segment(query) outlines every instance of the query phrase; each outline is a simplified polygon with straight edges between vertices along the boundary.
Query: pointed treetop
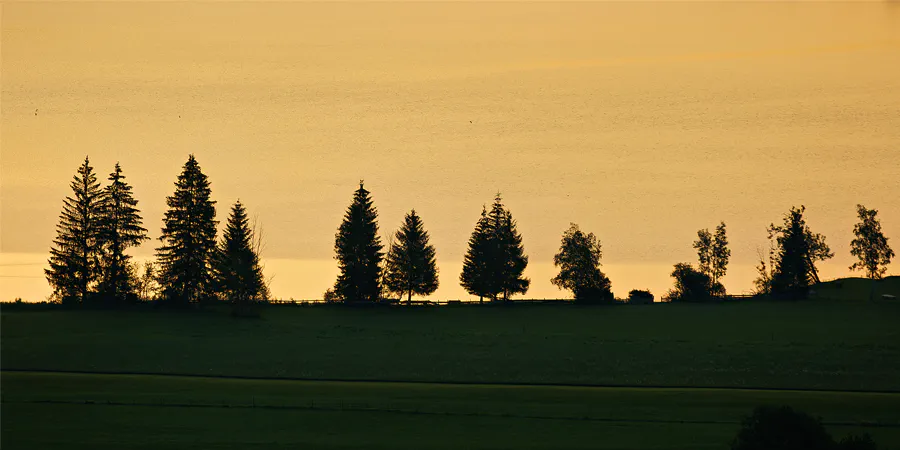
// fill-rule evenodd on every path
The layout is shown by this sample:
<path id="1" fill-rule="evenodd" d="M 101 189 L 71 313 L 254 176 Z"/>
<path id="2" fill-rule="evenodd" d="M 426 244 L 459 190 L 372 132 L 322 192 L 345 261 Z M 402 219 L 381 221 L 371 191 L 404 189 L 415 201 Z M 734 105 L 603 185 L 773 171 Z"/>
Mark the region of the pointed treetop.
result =
<path id="1" fill-rule="evenodd" d="M 89 158 L 90 157 L 86 156 L 81 166 L 79 166 L 78 173 L 81 174 L 91 173 L 93 171 L 93 167 L 90 165 Z"/>

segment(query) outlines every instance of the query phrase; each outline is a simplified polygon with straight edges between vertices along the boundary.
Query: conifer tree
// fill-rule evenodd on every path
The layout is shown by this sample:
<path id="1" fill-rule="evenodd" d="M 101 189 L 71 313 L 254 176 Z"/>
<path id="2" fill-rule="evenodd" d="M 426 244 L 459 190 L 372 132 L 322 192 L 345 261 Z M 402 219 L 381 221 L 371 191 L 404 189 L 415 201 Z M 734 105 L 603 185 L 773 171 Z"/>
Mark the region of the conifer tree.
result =
<path id="1" fill-rule="evenodd" d="M 100 248 L 99 229 L 100 211 L 104 201 L 103 192 L 87 156 L 70 185 L 75 195 L 64 198 L 63 208 L 57 228 L 57 235 L 50 250 L 49 269 L 45 269 L 45 274 L 49 283 L 53 289 L 53 295 L 65 303 L 86 303 L 99 277 L 99 257 Z"/>
<path id="2" fill-rule="evenodd" d="M 479 301 L 483 302 L 484 297 L 491 297 L 489 274 L 487 269 L 491 255 L 489 247 L 490 229 L 490 222 L 488 218 L 486 209 L 483 207 L 481 215 L 469 240 L 469 247 L 464 257 L 463 268 L 460 277 L 461 286 L 470 294 L 479 296 Z"/>
<path id="3" fill-rule="evenodd" d="M 421 219 L 413 209 L 405 218 L 402 227 L 396 234 L 387 256 L 387 268 L 388 272 L 385 276 L 385 282 L 389 291 L 393 293 L 406 294 L 408 303 L 413 295 L 428 295 L 434 292 L 438 286 L 438 280 L 434 246 L 429 244 L 429 238 Z"/>
<path id="4" fill-rule="evenodd" d="M 249 222 L 246 211 L 239 199 L 233 206 L 221 241 L 216 250 L 214 261 L 215 290 L 223 299 L 239 306 L 269 299 L 257 251 L 253 248 L 254 234 Z"/>
<path id="5" fill-rule="evenodd" d="M 210 185 L 207 177 L 202 171 L 194 156 L 190 155 L 175 183 L 176 189 L 172 196 L 167 197 L 168 209 L 165 214 L 164 225 L 160 239 L 164 243 L 157 251 L 163 298 L 168 302 L 182 306 L 205 299 L 210 293 L 211 283 L 211 259 L 216 246 L 216 238 L 215 201 L 210 200 Z"/>
<path id="6" fill-rule="evenodd" d="M 512 294 L 526 293 L 531 281 L 522 274 L 528 263 L 528 258 L 524 253 L 521 234 L 517 230 L 516 223 L 512 218 L 511 212 L 503 207 L 498 193 L 491 215 L 494 228 L 494 236 L 496 240 L 497 256 L 495 263 L 499 284 L 499 293 L 504 301 L 508 301 Z"/>
<path id="7" fill-rule="evenodd" d="M 380 293 L 379 281 L 381 276 L 382 245 L 378 236 L 377 213 L 369 194 L 361 182 L 340 226 L 335 238 L 335 249 L 340 271 L 334 290 L 336 295 L 345 302 L 374 302 L 378 300 Z"/>
<path id="8" fill-rule="evenodd" d="M 137 208 L 137 201 L 132 195 L 132 187 L 125 182 L 119 163 L 116 163 L 114 170 L 108 178 L 111 182 L 104 190 L 105 200 L 101 209 L 99 228 L 102 252 L 101 265 L 102 273 L 98 291 L 105 300 L 116 303 L 124 302 L 127 297 L 135 294 L 136 289 L 134 272 L 130 266 L 130 256 L 125 253 L 126 248 L 138 246 L 147 238 L 147 230 L 142 227 L 142 219 Z"/>
<path id="9" fill-rule="evenodd" d="M 775 238 L 777 249 L 774 261 L 775 265 L 771 283 L 771 292 L 777 296 L 793 298 L 803 298 L 807 295 L 809 286 L 814 283 L 818 283 L 819 279 L 815 263 L 833 257 L 832 253 L 826 244 L 824 235 L 811 232 L 803 216 L 806 207 L 801 204 L 801 208 L 794 208 L 785 216 L 783 225 L 779 226 L 772 224 L 768 228 L 770 239 Z"/>
<path id="10" fill-rule="evenodd" d="M 471 294 L 496 300 L 501 297 L 506 302 L 512 294 L 527 292 L 531 280 L 522 276 L 529 259 L 524 254 L 521 236 L 518 232 L 510 212 L 503 206 L 501 197 L 498 193 L 490 213 L 483 212 L 469 243 L 470 247 L 465 259 L 462 273 L 460 278 L 462 286 Z"/>

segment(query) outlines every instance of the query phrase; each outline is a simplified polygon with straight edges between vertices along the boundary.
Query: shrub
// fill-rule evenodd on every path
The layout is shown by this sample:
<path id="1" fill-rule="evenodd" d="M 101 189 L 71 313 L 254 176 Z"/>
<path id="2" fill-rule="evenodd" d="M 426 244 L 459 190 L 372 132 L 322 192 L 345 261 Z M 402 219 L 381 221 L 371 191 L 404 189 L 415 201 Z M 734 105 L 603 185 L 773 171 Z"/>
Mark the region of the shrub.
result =
<path id="1" fill-rule="evenodd" d="M 714 281 L 707 275 L 694 269 L 690 264 L 683 263 L 679 263 L 674 266 L 671 276 L 676 279 L 674 289 L 669 291 L 666 295 L 666 299 L 670 301 L 685 302 L 699 302 L 710 301 L 724 296 L 725 292 L 724 286 L 720 283 Z"/>
<path id="2" fill-rule="evenodd" d="M 731 444 L 731 450 L 877 450 L 877 445 L 868 434 L 847 436 L 837 444 L 823 427 L 820 420 L 800 411 L 796 411 L 787 406 L 776 407 L 770 406 L 762 406 L 754 409 L 751 415 L 743 420 L 741 429 Z"/>
<path id="3" fill-rule="evenodd" d="M 327 289 L 323 296 L 323 300 L 327 303 L 334 303 L 339 302 L 342 300 L 341 299 L 335 291 L 334 289 Z"/>
<path id="4" fill-rule="evenodd" d="M 750 416 L 743 420 L 741 429 L 732 443 L 731 450 L 824 450 L 833 449 L 834 441 L 821 424 L 820 420 L 800 411 L 796 411 L 787 406 L 776 407 L 768 406 L 763 406 L 755 408 Z"/>
<path id="5" fill-rule="evenodd" d="M 868 433 L 861 435 L 850 435 L 841 440 L 836 448 L 839 450 L 877 450 L 877 445 Z"/>
<path id="6" fill-rule="evenodd" d="M 629 292 L 628 297 L 628 303 L 641 304 L 646 304 L 654 302 L 654 295 L 648 290 L 640 290 L 634 289 Z"/>

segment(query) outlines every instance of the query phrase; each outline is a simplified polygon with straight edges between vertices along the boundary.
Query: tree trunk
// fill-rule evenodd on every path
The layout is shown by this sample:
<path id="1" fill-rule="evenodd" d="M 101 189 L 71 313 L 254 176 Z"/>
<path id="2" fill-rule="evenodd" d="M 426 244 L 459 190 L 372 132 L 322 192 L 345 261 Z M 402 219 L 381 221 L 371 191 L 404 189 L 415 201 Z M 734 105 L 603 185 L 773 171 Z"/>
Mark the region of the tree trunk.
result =
<path id="1" fill-rule="evenodd" d="M 814 283 L 816 284 L 820 283 L 820 280 L 816 269 L 814 264 L 811 258 L 807 255 L 806 259 L 809 265 L 811 273 L 812 273 Z"/>

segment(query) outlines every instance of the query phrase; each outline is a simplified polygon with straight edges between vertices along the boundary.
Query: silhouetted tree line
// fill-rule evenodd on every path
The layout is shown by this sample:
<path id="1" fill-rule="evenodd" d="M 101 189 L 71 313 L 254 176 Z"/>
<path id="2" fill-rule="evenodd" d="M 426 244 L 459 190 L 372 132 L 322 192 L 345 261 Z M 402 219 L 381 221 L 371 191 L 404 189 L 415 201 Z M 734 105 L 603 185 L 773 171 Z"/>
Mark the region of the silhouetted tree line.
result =
<path id="1" fill-rule="evenodd" d="M 117 305 L 144 299 L 154 299 L 171 306 L 183 306 L 217 299 L 232 302 L 240 312 L 254 302 L 268 299 L 269 294 L 259 262 L 258 247 L 254 248 L 254 232 L 250 227 L 244 207 L 239 201 L 235 203 L 221 243 L 216 242 L 217 226 L 215 204 L 210 198 L 210 184 L 191 154 L 175 184 L 175 193 L 167 198 L 168 209 L 165 213 L 156 264 L 146 264 L 142 274 L 125 252 L 128 248 L 139 246 L 147 237 L 137 205 L 118 163 L 109 178 L 111 184 L 101 189 L 88 159 L 80 166 L 71 185 L 74 195 L 66 198 L 51 251 L 50 268 L 45 271 L 55 297 L 65 304 L 96 305 Z"/>
<path id="2" fill-rule="evenodd" d="M 116 305 L 144 299 L 181 307 L 212 301 L 230 301 L 238 314 L 251 314 L 253 305 L 268 300 L 270 295 L 260 261 L 261 237 L 249 221 L 245 207 L 238 199 L 233 206 L 221 240 L 217 240 L 216 202 L 210 199 L 210 182 L 191 154 L 175 182 L 175 192 L 168 197 L 156 262 L 137 267 L 125 251 L 148 239 L 136 201 L 118 163 L 109 177 L 110 184 L 101 187 L 87 157 L 70 183 L 74 194 L 65 199 L 46 275 L 57 299 L 67 304 Z M 380 239 L 375 204 L 361 181 L 335 235 L 335 255 L 340 271 L 333 288 L 325 292 L 325 301 L 368 304 L 387 299 L 430 295 L 439 287 L 436 253 L 421 217 L 412 209 L 397 232 L 390 235 L 386 250 Z M 484 207 L 469 240 L 459 280 L 467 292 L 483 300 L 508 302 L 512 295 L 526 293 L 531 281 L 523 275 L 529 261 L 516 223 L 498 192 L 490 209 Z M 760 254 L 756 293 L 781 298 L 803 298 L 819 278 L 815 263 L 834 257 L 823 235 L 811 232 L 804 218 L 804 205 L 786 214 L 781 225 L 772 224 L 767 228 L 770 244 L 767 259 Z M 610 280 L 601 270 L 601 244 L 593 233 L 583 233 L 574 222 L 562 235 L 559 252 L 553 258 L 559 272 L 550 282 L 572 292 L 576 303 L 614 303 Z M 674 287 L 663 298 L 668 301 L 706 301 L 720 299 L 727 295 L 722 283 L 731 255 L 724 221 L 713 231 L 699 229 L 693 248 L 697 250 L 698 266 L 680 262 L 673 267 Z M 876 211 L 857 205 L 860 222 L 855 227 L 850 252 L 860 260 L 849 269 L 865 271 L 867 278 L 882 278 L 894 254 L 882 232 Z M 639 304 L 654 299 L 648 291 L 632 290 L 628 300 Z"/>

